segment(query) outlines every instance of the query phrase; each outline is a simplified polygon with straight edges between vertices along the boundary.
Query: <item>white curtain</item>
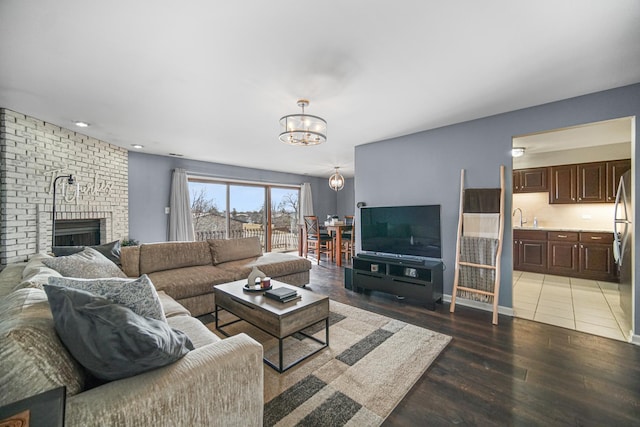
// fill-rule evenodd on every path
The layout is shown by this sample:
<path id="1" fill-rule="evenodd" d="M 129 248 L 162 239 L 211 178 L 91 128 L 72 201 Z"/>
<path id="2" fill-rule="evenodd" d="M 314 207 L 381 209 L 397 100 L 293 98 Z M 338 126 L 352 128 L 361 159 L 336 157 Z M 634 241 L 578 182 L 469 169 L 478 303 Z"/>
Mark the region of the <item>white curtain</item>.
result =
<path id="1" fill-rule="evenodd" d="M 175 169 L 173 172 L 170 201 L 169 241 L 194 241 L 194 233 L 191 208 L 186 170 L 182 169 Z"/>
<path id="2" fill-rule="evenodd" d="M 301 187 L 300 198 L 300 213 L 299 224 L 304 225 L 304 216 L 313 215 L 313 205 L 311 187 L 310 183 L 303 183 Z"/>

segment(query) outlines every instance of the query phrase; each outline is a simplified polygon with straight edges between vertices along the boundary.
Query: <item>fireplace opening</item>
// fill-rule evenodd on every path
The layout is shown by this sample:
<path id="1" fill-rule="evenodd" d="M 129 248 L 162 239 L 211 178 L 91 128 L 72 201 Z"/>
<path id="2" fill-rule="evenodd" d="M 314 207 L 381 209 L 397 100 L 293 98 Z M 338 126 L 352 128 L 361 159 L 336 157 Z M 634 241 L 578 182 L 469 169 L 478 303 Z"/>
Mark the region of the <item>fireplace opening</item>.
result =
<path id="1" fill-rule="evenodd" d="M 91 246 L 100 244 L 100 219 L 90 219 L 88 220 L 56 220 L 55 225 L 55 246 Z"/>

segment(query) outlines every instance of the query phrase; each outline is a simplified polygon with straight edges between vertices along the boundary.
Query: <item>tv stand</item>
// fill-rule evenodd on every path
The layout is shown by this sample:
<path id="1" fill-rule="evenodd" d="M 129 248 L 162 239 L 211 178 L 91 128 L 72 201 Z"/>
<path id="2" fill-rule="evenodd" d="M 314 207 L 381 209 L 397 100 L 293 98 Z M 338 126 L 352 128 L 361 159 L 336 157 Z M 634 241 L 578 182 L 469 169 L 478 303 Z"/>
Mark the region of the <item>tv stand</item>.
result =
<path id="1" fill-rule="evenodd" d="M 404 265 L 415 265 L 422 266 L 425 264 L 425 260 L 420 258 L 415 257 L 403 256 L 396 256 L 389 254 L 380 254 L 362 253 L 357 254 L 357 258 L 364 260 L 380 261 L 387 262 L 395 262 Z"/>
<path id="2" fill-rule="evenodd" d="M 443 287 L 443 263 L 439 261 L 424 261 L 420 263 L 415 260 L 408 260 L 400 258 L 386 257 L 377 257 L 373 255 L 359 255 L 353 258 L 353 288 L 357 293 L 365 289 L 381 291 L 402 297 L 416 298 L 422 301 L 427 308 L 434 311 L 436 302 L 442 301 Z"/>

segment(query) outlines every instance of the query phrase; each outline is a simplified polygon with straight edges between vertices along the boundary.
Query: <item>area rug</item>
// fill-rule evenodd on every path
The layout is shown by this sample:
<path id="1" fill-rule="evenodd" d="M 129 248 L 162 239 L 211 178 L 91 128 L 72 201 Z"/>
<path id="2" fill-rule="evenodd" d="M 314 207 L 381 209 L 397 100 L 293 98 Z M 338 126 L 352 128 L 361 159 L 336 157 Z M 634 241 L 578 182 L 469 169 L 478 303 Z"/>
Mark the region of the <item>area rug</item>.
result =
<path id="1" fill-rule="evenodd" d="M 282 374 L 264 365 L 264 426 L 379 426 L 406 394 L 450 341 L 452 337 L 432 331 L 334 301 L 330 301 L 330 346 Z M 239 322 L 224 328 L 231 335 L 244 332 L 261 343 L 264 347 L 265 357 L 277 364 L 278 344 L 276 339 L 245 322 Z M 299 333 L 284 342 L 284 359 L 287 364 L 321 345 Z M 303 331 L 324 341 L 325 337 L 324 321 Z M 207 327 L 222 338 L 214 323 L 207 323 Z M 230 313 L 221 313 L 221 323 L 231 320 Z"/>

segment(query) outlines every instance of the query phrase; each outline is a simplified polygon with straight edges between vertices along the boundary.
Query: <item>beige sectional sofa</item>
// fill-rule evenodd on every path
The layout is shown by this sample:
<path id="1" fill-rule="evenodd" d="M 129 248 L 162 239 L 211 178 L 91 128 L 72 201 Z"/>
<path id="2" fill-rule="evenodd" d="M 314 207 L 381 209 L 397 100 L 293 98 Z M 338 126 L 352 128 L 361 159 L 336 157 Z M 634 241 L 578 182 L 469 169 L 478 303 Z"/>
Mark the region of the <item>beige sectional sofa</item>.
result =
<path id="1" fill-rule="evenodd" d="M 12 264 L 0 271 L 0 406 L 61 386 L 67 386 L 65 426 L 69 427 L 80 426 L 185 426 L 189 425 L 224 426 L 261 426 L 263 417 L 263 350 L 261 345 L 245 334 L 221 340 L 172 298 L 163 292 L 158 292 L 168 325 L 187 334 L 195 348 L 174 363 L 131 377 L 109 382 L 91 388 L 89 378 L 85 371 L 70 355 L 56 333 L 53 319 L 45 291 L 39 288 L 53 271 L 44 267 L 37 257 L 28 263 Z"/>
<path id="2" fill-rule="evenodd" d="M 120 260 L 123 270 L 128 277 L 137 277 L 144 273 L 150 277 L 156 289 L 163 291 L 189 310 L 194 317 L 213 312 L 215 308 L 213 285 L 247 278 L 254 265 L 271 278 L 293 285 L 303 286 L 309 283 L 309 272 L 311 268 L 311 262 L 296 255 L 281 253 L 263 253 L 259 238 L 248 238 L 227 240 L 223 239 L 213 239 L 195 242 L 171 242 L 144 244 L 138 246 L 122 247 Z"/>

